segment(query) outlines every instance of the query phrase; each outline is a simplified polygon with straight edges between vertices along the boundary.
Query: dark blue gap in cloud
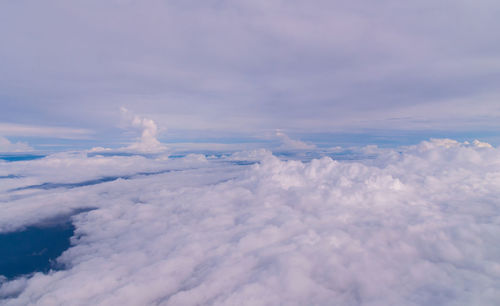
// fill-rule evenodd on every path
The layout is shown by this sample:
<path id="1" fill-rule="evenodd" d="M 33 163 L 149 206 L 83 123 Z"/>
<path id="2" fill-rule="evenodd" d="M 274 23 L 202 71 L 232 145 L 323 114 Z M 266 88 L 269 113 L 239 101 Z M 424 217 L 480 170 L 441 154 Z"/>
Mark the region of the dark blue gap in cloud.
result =
<path id="1" fill-rule="evenodd" d="M 339 152 L 333 152 L 323 151 L 320 149 L 313 151 L 273 151 L 273 155 L 283 160 L 299 160 L 303 162 L 309 162 L 314 159 L 318 159 L 327 156 L 335 160 L 352 161 L 367 160 L 376 158 L 376 154 L 365 154 L 361 152 L 356 152 L 352 150 L 346 150 Z"/>
<path id="2" fill-rule="evenodd" d="M 27 154 L 25 155 L 0 155 L 0 160 L 4 160 L 8 162 L 25 161 L 33 160 L 38 159 L 45 157 L 45 155 L 39 155 Z"/>
<path id="3" fill-rule="evenodd" d="M 241 160 L 239 161 L 231 161 L 231 164 L 235 165 L 244 166 L 256 164 L 258 162 L 254 161 Z"/>
<path id="4" fill-rule="evenodd" d="M 55 259 L 61 255 L 64 251 L 70 247 L 70 239 L 74 234 L 75 227 L 71 222 L 71 216 L 92 210 L 92 208 L 78 209 L 69 215 L 60 216 L 43 222 L 39 224 L 30 226 L 19 231 L 0 234 L 0 274 L 9 279 L 37 272 L 47 272 L 52 269 L 57 270 L 64 267 L 55 264 Z"/>
<path id="5" fill-rule="evenodd" d="M 87 157 L 103 156 L 104 157 L 115 157 L 113 156 L 125 157 L 138 156 L 151 157 L 155 155 L 149 154 L 141 154 L 126 152 L 89 152 L 91 153 L 87 153 Z"/>
<path id="6" fill-rule="evenodd" d="M 47 190 L 59 188 L 65 188 L 69 189 L 87 186 L 95 185 L 107 182 L 111 182 L 120 179 L 128 180 L 140 176 L 147 176 L 161 174 L 170 172 L 183 171 L 175 169 L 167 169 L 169 170 L 164 170 L 152 172 L 141 172 L 134 174 L 130 175 L 114 176 L 108 176 L 95 179 L 72 183 L 53 183 L 49 182 L 35 185 L 31 185 L 12 189 L 9 190 L 9 192 L 16 191 L 31 189 L 40 189 Z"/>
<path id="7" fill-rule="evenodd" d="M 0 176 L 0 179 L 10 179 L 21 178 L 21 176 L 15 175 L 11 175 L 13 174 L 9 175 Z"/>
<path id="8" fill-rule="evenodd" d="M 71 222 L 67 221 L 66 222 L 48 227 L 29 227 L 22 231 L 18 232 L 4 234 L 0 234 L 0 274 L 10 279 L 22 275 L 29 274 L 35 272 L 47 272 L 52 268 L 56 268 L 53 261 L 65 251 L 70 245 L 70 237 L 73 236 L 75 229 Z"/>

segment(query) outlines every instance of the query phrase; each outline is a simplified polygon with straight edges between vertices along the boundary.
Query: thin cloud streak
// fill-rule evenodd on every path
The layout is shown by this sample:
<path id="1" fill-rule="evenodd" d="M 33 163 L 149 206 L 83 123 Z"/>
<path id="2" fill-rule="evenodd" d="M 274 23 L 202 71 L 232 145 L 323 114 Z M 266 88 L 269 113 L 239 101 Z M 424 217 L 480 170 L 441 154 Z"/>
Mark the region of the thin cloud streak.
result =
<path id="1" fill-rule="evenodd" d="M 39 137 L 45 137 L 67 139 L 90 139 L 93 132 L 88 129 L 80 129 L 64 127 L 45 126 L 39 125 L 30 125 L 7 123 L 0 123 L 0 135 L 10 136 Z"/>

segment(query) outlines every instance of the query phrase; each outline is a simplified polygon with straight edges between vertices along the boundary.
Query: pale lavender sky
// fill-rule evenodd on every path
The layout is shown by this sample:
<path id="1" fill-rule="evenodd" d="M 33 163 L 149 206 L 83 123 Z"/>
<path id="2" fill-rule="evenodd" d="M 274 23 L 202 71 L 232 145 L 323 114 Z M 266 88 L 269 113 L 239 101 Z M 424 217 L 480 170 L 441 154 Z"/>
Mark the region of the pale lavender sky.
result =
<path id="1" fill-rule="evenodd" d="M 111 142 L 128 134 L 121 121 L 120 106 L 158 123 L 161 138 L 251 137 L 264 138 L 277 129 L 293 134 L 364 132 L 368 130 L 447 131 L 451 133 L 486 131 L 499 134 L 500 121 L 500 2 L 491 0 L 354 1 L 98 1 L 0 1 L 0 136 L 13 140 L 25 137 L 38 137 Z"/>

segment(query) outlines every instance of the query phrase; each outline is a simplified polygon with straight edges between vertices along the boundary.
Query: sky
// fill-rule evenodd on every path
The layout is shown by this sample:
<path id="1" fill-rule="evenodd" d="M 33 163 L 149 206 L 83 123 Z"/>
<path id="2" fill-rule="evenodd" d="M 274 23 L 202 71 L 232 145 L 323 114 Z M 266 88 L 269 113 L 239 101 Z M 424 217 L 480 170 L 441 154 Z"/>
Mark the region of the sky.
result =
<path id="1" fill-rule="evenodd" d="M 58 227 L 58 222 L 72 226 L 61 240 L 22 255 L 38 259 L 60 242 L 63 247 L 43 267 L 9 274 L 2 269 L 23 256 L 0 256 L 0 305 L 281 305 L 497 305 L 500 298 L 500 35 L 500 1 L 488 0 L 353 1 L 251 0 L 148 0 L 1 0 L 0 9 L 0 238 L 16 246 L 14 236 Z"/>
<path id="2" fill-rule="evenodd" d="M 333 143 L 355 138 L 362 142 L 415 142 L 433 137 L 448 137 L 469 141 L 476 138 L 495 144 L 500 144 L 500 26 L 500 2 L 491 0 L 353 1 L 246 1 L 139 1 L 123 0 L 55 1 L 6 0 L 0 2 L 0 151 L 18 151 L 66 148 L 118 147 L 131 144 L 144 133 L 125 118 L 123 109 L 154 122 L 160 142 L 199 142 L 214 143 L 285 142 L 282 135 L 310 143 Z"/>

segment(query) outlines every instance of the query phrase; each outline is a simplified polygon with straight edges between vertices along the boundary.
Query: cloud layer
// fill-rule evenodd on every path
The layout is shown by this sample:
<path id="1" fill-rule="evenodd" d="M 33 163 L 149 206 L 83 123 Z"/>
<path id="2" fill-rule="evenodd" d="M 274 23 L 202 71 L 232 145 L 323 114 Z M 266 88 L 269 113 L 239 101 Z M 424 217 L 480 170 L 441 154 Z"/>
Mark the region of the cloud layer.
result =
<path id="1" fill-rule="evenodd" d="M 67 266 L 66 270 L 3 282 L 0 291 L 6 305 L 98 304 L 103 305 L 197 305 L 202 304 L 233 305 L 494 305 L 500 299 L 500 250 L 497 242 L 500 231 L 500 150 L 478 142 L 469 144 L 446 139 L 437 139 L 393 150 L 368 147 L 363 151 L 374 158 L 357 161 L 338 161 L 325 157 L 307 162 L 296 160 L 281 160 L 264 150 L 210 158 L 199 155 L 170 159 L 160 156 L 149 158 L 138 156 L 88 156 L 84 154 L 60 154 L 33 161 L 0 164 L 0 175 L 15 175 L 19 177 L 2 179 L 0 231 L 11 231 L 78 208 L 93 207 L 97 209 L 76 215 L 73 219 L 76 230 L 71 247 L 57 260 Z M 176 170 L 76 188 L 11 190 L 39 182 L 75 182 L 126 173 L 143 173 L 157 169 Z M 257 164 L 243 163 L 244 160 L 259 160 Z"/>

